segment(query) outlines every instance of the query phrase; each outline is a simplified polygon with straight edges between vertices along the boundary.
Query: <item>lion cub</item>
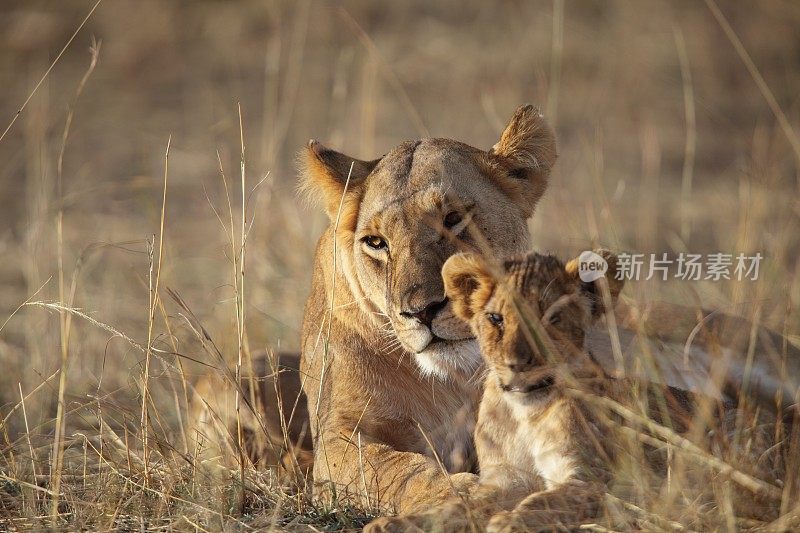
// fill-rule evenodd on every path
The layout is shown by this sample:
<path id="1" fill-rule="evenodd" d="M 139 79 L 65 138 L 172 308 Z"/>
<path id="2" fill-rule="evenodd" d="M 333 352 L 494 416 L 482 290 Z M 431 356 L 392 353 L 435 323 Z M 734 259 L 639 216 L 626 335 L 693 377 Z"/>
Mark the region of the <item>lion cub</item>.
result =
<path id="1" fill-rule="evenodd" d="M 585 330 L 604 313 L 607 304 L 614 305 L 624 282 L 616 280 L 617 263 L 615 254 L 599 250 L 609 267 L 605 277 L 595 282 L 581 282 L 575 260 L 566 265 L 555 257 L 536 253 L 504 263 L 502 272 L 495 273 L 478 256 L 463 254 L 451 257 L 443 267 L 446 294 L 453 302 L 455 312 L 469 324 L 478 339 L 487 368 L 484 393 L 475 434 L 482 487 L 494 490 L 495 498 L 504 500 L 497 508 L 515 510 L 499 514 L 492 519 L 490 530 L 514 524 L 529 529 L 557 523 L 578 523 L 596 514 L 617 459 L 618 439 L 608 410 L 596 409 L 597 399 L 613 399 L 626 406 L 636 402 L 631 381 L 609 378 L 584 348 Z M 655 386 L 640 397 L 651 398 L 650 416 L 683 432 L 693 413 L 688 393 L 667 387 Z"/>
<path id="2" fill-rule="evenodd" d="M 566 265 L 555 257 L 533 253 L 523 258 L 506 262 L 497 277 L 479 256 L 462 254 L 450 258 L 443 267 L 445 290 L 459 316 L 469 323 L 479 342 L 488 370 L 475 435 L 482 485 L 501 489 L 511 500 L 535 493 L 523 503 L 531 506 L 537 501 L 541 509 L 575 509 L 572 505 L 557 505 L 556 498 L 580 499 L 585 505 L 594 485 L 608 483 L 609 447 L 601 435 L 595 435 L 596 420 L 582 412 L 581 401 L 565 393 L 565 387 L 578 381 L 606 388 L 613 384 L 583 349 L 585 331 L 605 310 L 599 284 L 581 282 L 575 264 Z M 612 306 L 622 287 L 622 282 L 615 279 L 616 257 L 607 252 L 600 252 L 609 265 L 606 281 Z"/>

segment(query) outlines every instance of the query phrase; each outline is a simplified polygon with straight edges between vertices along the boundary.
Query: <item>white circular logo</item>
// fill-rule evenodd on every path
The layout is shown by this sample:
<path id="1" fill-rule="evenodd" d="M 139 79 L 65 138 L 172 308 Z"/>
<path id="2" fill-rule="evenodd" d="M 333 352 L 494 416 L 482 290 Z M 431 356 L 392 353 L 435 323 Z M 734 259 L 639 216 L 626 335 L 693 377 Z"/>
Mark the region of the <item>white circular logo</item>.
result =
<path id="1" fill-rule="evenodd" d="M 602 256 L 592 251 L 583 251 L 578 258 L 578 271 L 580 279 L 584 282 L 592 282 L 604 276 L 608 269 L 608 263 Z"/>

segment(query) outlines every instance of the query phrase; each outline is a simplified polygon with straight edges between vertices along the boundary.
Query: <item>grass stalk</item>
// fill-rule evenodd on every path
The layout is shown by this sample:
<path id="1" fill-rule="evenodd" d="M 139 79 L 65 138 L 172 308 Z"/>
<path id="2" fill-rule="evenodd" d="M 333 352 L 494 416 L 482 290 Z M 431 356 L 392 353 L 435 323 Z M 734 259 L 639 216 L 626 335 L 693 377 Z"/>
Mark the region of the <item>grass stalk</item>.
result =
<path id="1" fill-rule="evenodd" d="M 48 68 L 20 107 L 13 116 L 10 122 L 0 136 L 0 143 L 11 129 L 18 118 L 22 113 L 38 90 L 74 40 L 77 35 L 86 24 L 102 1 L 98 0 L 96 2 L 60 51 L 51 63 Z"/>
<path id="2" fill-rule="evenodd" d="M 683 32 L 677 25 L 674 29 L 675 43 L 680 65 L 682 80 L 686 134 L 684 149 L 684 158 L 681 179 L 681 211 L 680 234 L 685 246 L 688 242 L 691 235 L 691 222 L 689 211 L 691 204 L 691 197 L 697 134 L 694 89 L 689 59 Z"/>
<path id="3" fill-rule="evenodd" d="M 557 125 L 558 102 L 560 87 L 563 50 L 564 26 L 564 0 L 553 0 L 553 22 L 550 65 L 550 75 L 547 90 L 547 103 L 546 108 L 548 121 L 553 126 Z"/>
<path id="4" fill-rule="evenodd" d="M 159 234 L 157 263 L 151 255 L 149 280 L 150 284 L 147 343 L 145 349 L 145 363 L 142 381 L 142 403 L 140 424 L 142 435 L 142 455 L 144 466 L 145 487 L 149 482 L 149 458 L 150 454 L 148 406 L 150 401 L 150 371 L 152 355 L 152 347 L 154 328 L 161 274 L 161 267 L 163 263 L 163 251 L 165 227 L 169 162 L 169 156 L 171 145 L 171 134 L 168 139 L 164 157 L 163 188 Z M 155 280 L 153 284 L 153 271 L 155 267 Z"/>
<path id="5" fill-rule="evenodd" d="M 233 247 L 234 284 L 236 293 L 237 353 L 236 373 L 235 404 L 237 431 L 237 446 L 239 454 L 240 476 L 241 480 L 240 503 L 242 512 L 244 512 L 245 504 L 245 484 L 246 480 L 244 430 L 242 425 L 240 407 L 240 392 L 242 381 L 241 371 L 245 346 L 244 332 L 245 316 L 244 291 L 246 223 L 246 176 L 245 147 L 241 104 L 237 104 L 241 150 L 240 155 L 241 201 L 241 228 L 238 255 L 238 262 L 233 235 L 231 239 Z M 231 213 L 231 230 L 233 234 L 233 221 Z"/>
<path id="6" fill-rule="evenodd" d="M 67 313 L 59 313 L 59 329 L 61 344 L 61 372 L 59 378 L 58 398 L 54 437 L 51 469 L 52 483 L 54 496 L 51 502 L 51 525 L 55 525 L 58 515 L 59 498 L 61 478 L 63 463 L 63 445 L 65 428 L 64 411 L 64 399 L 68 374 L 67 367 L 69 359 L 69 350 L 71 326 L 71 316 Z M 62 135 L 62 140 L 57 162 L 57 182 L 58 210 L 56 218 L 57 260 L 59 301 L 65 302 L 64 259 L 64 247 L 63 228 L 64 210 L 63 161 L 77 101 L 96 66 L 99 55 L 100 44 L 94 41 L 90 49 L 91 57 L 90 64 L 79 83 L 72 102 L 68 110 Z M 94 7 L 81 25 L 82 26 L 94 10 Z M 71 293 L 71 300 L 75 293 Z"/>

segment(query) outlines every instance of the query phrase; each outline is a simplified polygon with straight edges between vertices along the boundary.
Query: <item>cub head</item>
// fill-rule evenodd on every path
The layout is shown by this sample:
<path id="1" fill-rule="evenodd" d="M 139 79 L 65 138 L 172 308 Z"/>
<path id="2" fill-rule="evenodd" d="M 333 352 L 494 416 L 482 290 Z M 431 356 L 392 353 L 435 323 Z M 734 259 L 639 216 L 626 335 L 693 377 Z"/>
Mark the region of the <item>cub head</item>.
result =
<path id="1" fill-rule="evenodd" d="M 583 282 L 579 277 L 577 259 L 565 264 L 554 256 L 532 253 L 522 258 L 507 261 L 495 270 L 479 256 L 472 254 L 457 254 L 445 263 L 442 274 L 447 294 L 453 304 L 454 312 L 470 325 L 479 342 L 482 354 L 491 372 L 497 376 L 501 388 L 523 400 L 545 397 L 564 374 L 559 371 L 565 365 L 572 370 L 587 362 L 583 350 L 586 329 L 605 312 L 604 297 L 599 283 L 606 283 L 613 307 L 624 282 L 616 279 L 617 257 L 606 250 L 597 250 L 609 265 L 606 277 L 593 282 Z"/>
<path id="2" fill-rule="evenodd" d="M 493 148 L 484 151 L 453 140 L 435 138 L 402 143 L 378 160 L 360 161 L 311 141 L 306 152 L 303 188 L 320 198 L 332 222 L 329 230 L 337 241 L 337 269 L 345 274 L 348 287 L 365 320 L 386 333 L 388 348 L 398 347 L 414 356 L 423 373 L 446 377 L 453 372 L 469 372 L 478 366 L 481 358 L 470 328 L 454 314 L 453 306 L 445 294 L 440 270 L 449 256 L 462 251 L 479 251 L 497 257 L 510 257 L 528 249 L 529 234 L 526 222 L 544 192 L 556 155 L 554 134 L 536 108 L 528 105 L 519 108 Z"/>

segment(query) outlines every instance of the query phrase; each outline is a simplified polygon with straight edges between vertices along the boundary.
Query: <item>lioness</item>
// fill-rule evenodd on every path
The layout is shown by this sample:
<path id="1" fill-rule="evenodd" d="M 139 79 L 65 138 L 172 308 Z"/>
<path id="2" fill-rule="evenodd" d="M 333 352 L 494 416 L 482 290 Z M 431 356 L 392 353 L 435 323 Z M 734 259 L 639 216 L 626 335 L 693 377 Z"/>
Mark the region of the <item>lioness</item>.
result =
<path id="1" fill-rule="evenodd" d="M 317 243 L 312 290 L 306 306 L 302 336 L 302 366 L 297 355 L 283 354 L 276 362 L 262 353 L 253 355 L 252 374 L 245 364 L 245 380 L 237 386 L 225 372 L 206 375 L 197 383 L 189 430 L 204 458 L 218 458 L 232 466 L 239 460 L 237 424 L 241 424 L 245 456 L 258 465 L 307 468 L 310 464 L 310 433 L 314 434 L 314 476 L 320 485 L 357 496 L 361 503 L 408 512 L 475 485 L 472 433 L 481 388 L 472 376 L 482 359 L 468 326 L 455 317 L 444 293 L 440 270 L 446 258 L 459 251 L 481 250 L 501 258 L 518 254 L 529 248 L 528 220 L 545 189 L 556 155 L 554 134 L 536 108 L 527 104 L 516 111 L 496 145 L 487 151 L 448 139 L 428 139 L 403 143 L 379 159 L 361 162 L 311 141 L 302 159 L 302 191 L 322 200 L 332 223 Z M 234 404 L 237 387 L 241 398 L 238 414 Z"/>
<path id="2" fill-rule="evenodd" d="M 311 141 L 305 155 L 304 189 L 321 198 L 331 223 L 318 242 L 312 286 L 303 323 L 301 368 L 314 441 L 314 478 L 319 491 L 329 495 L 351 495 L 362 504 L 404 512 L 422 509 L 475 486 L 472 434 L 474 412 L 481 390 L 473 375 L 480 363 L 479 349 L 468 326 L 456 316 L 446 296 L 440 272 L 445 260 L 456 252 L 481 250 L 501 259 L 524 252 L 530 244 L 526 222 L 544 192 L 556 155 L 554 135 L 537 109 L 530 105 L 518 108 L 493 149 L 483 150 L 449 139 L 427 139 L 403 143 L 372 162 L 357 160 Z"/>

